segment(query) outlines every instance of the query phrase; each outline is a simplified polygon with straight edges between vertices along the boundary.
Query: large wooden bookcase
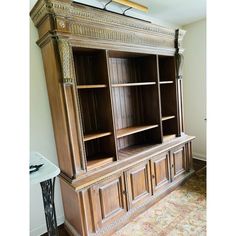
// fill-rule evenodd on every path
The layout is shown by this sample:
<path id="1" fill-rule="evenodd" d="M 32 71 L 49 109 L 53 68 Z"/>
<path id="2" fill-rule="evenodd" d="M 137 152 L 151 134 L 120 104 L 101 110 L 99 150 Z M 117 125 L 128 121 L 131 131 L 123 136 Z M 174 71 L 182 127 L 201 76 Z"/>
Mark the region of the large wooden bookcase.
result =
<path id="1" fill-rule="evenodd" d="M 55 136 L 59 164 L 61 171 L 60 177 L 66 228 L 71 235 L 110 235 L 132 218 L 149 207 L 183 182 L 193 173 L 191 142 L 194 138 L 184 133 L 183 109 L 182 100 L 182 76 L 180 67 L 183 50 L 181 46 L 185 31 L 169 29 L 149 23 L 75 3 L 69 0 L 39 0 L 31 11 L 31 17 L 39 33 L 38 45 L 41 47 Z"/>

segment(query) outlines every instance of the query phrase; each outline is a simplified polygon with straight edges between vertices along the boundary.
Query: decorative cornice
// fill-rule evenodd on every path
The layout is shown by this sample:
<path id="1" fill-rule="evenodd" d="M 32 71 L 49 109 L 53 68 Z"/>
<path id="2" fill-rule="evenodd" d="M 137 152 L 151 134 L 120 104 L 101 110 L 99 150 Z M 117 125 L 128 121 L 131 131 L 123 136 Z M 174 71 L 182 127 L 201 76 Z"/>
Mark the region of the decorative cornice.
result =
<path id="1" fill-rule="evenodd" d="M 35 26 L 40 27 L 41 21 L 42 23 L 47 16 L 51 16 L 53 24 L 50 26 L 53 28 L 47 29 L 57 35 L 58 32 L 83 37 L 87 37 L 91 39 L 113 41 L 119 43 L 132 44 L 152 47 L 157 48 L 165 48 L 174 49 L 175 29 L 169 29 L 150 23 L 116 14 L 91 7 L 63 0 L 38 0 L 38 1 L 32 10 L 30 14 Z M 179 42 L 181 47 L 181 42 L 185 33 L 183 30 L 179 30 Z"/>
<path id="2" fill-rule="evenodd" d="M 142 30 L 151 32 L 157 34 L 162 34 L 168 36 L 175 37 L 175 30 L 166 28 L 149 23 L 134 19 L 130 18 L 127 21 L 127 17 L 121 16 L 117 14 L 106 12 L 102 10 L 89 7 L 77 4 L 71 5 L 73 4 L 54 0 L 39 0 L 31 12 L 31 17 L 35 25 L 37 26 L 39 22 L 43 19 L 46 14 L 54 14 L 59 16 L 63 16 L 68 18 L 75 17 L 97 23 L 106 24 L 108 23 L 120 26 L 120 25 L 132 28 L 138 30 Z"/>
<path id="3" fill-rule="evenodd" d="M 84 25 L 75 23 L 71 23 L 70 26 L 70 31 L 74 34 L 81 36 L 92 38 L 99 40 L 103 40 L 122 43 L 142 45 L 159 47 L 172 48 L 174 47 L 174 42 L 175 41 L 157 37 L 151 36 L 146 36 L 142 34 L 131 32 L 122 32 L 117 30 L 105 28 L 101 28 L 88 25 Z"/>

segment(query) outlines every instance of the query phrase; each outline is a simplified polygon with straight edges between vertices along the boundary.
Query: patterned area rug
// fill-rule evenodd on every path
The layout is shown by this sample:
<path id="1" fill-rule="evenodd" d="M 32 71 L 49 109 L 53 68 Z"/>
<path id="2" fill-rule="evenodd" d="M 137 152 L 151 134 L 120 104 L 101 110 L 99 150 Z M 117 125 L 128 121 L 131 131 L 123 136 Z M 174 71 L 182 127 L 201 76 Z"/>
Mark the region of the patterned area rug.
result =
<path id="1" fill-rule="evenodd" d="M 182 186 L 178 188 L 157 203 L 145 212 L 140 215 L 120 230 L 116 232 L 113 236 L 206 236 L 206 167 L 196 173 Z"/>

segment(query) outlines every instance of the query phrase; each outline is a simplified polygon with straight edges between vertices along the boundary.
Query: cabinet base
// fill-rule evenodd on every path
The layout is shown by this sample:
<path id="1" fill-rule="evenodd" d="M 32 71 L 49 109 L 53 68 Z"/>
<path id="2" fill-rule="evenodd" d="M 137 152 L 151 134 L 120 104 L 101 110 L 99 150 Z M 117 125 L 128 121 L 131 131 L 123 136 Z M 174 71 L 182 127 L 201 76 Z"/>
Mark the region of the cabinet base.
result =
<path id="1" fill-rule="evenodd" d="M 131 209 L 124 215 L 118 219 L 108 225 L 107 226 L 100 229 L 95 233 L 83 233 L 83 235 L 79 234 L 78 232 L 72 225 L 68 220 L 65 220 L 65 228 L 69 235 L 74 236 L 82 236 L 86 235 L 93 236 L 108 236 L 114 233 L 122 227 L 123 227 L 127 224 L 134 218 L 148 209 L 153 205 L 184 183 L 192 176 L 195 171 L 192 169 L 184 175 L 182 177 L 171 183 L 164 189 L 162 191 L 158 192 L 150 197 L 150 198 L 141 205 L 135 208 Z"/>

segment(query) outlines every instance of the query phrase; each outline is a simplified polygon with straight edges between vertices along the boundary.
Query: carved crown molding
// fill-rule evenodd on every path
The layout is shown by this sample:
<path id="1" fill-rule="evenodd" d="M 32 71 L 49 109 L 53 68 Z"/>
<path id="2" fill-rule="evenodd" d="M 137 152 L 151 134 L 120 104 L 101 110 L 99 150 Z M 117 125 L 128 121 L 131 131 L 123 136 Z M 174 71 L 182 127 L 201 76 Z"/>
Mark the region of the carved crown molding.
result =
<path id="1" fill-rule="evenodd" d="M 33 21 L 38 28 L 48 14 L 54 21 L 51 31 L 67 33 L 82 37 L 87 37 L 96 39 L 112 41 L 129 44 L 130 43 L 139 45 L 143 45 L 160 48 L 169 48 L 174 49 L 175 29 L 169 29 L 153 24 L 130 18 L 117 14 L 112 13 L 75 3 L 73 3 L 69 0 L 39 0 L 33 8 L 30 14 Z M 180 45 L 186 31 L 179 30 L 179 41 Z"/>
<path id="2" fill-rule="evenodd" d="M 169 39 L 160 38 L 152 36 L 147 36 L 140 34 L 132 32 L 128 32 L 114 31 L 113 29 L 94 27 L 94 26 L 78 24 L 73 24 L 73 22 L 70 26 L 71 30 L 72 33 L 77 35 L 91 38 L 99 40 L 103 40 L 121 43 L 142 45 L 169 48 L 173 48 L 174 46 L 174 41 Z"/>

